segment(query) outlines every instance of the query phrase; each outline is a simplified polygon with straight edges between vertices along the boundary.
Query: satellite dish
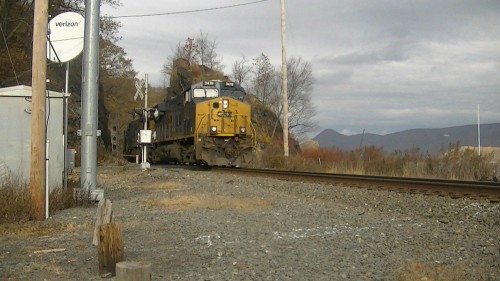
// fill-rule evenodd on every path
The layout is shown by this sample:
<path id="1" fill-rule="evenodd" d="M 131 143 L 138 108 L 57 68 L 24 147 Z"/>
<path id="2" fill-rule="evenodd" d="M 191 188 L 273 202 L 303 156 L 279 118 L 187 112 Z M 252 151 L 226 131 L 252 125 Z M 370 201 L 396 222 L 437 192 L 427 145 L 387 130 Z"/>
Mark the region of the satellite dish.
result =
<path id="1" fill-rule="evenodd" d="M 68 62 L 80 54 L 83 50 L 85 21 L 83 16 L 74 12 L 67 12 L 60 14 L 50 20 L 49 25 L 47 45 L 47 58 L 52 61 L 57 63 Z"/>

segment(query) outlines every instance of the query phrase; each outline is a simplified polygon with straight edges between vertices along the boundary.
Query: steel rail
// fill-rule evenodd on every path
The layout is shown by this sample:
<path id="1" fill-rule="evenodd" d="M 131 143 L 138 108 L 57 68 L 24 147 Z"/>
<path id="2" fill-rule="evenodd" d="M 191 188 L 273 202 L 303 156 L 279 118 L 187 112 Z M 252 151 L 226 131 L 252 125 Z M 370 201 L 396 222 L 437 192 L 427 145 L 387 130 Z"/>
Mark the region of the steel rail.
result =
<path id="1" fill-rule="evenodd" d="M 298 179 L 316 182 L 339 183 L 373 189 L 373 188 L 403 192 L 431 194 L 443 196 L 460 197 L 467 197 L 477 199 L 487 199 L 493 202 L 500 202 L 500 183 L 489 181 L 466 181 L 435 179 L 415 178 L 384 176 L 374 176 L 310 172 L 290 171 L 267 169 L 238 169 L 223 167 L 213 167 L 213 171 L 221 171 L 233 173 L 240 173 L 269 175 L 282 178 L 289 180 Z"/>

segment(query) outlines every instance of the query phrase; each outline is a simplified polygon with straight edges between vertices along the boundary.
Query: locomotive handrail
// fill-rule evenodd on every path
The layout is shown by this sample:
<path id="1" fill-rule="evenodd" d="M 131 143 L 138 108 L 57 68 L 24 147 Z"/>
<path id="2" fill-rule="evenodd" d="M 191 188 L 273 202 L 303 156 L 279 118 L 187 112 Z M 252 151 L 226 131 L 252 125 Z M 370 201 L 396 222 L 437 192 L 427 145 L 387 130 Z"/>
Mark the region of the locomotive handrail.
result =
<path id="1" fill-rule="evenodd" d="M 235 134 L 238 134 L 238 130 L 237 126 L 238 122 L 238 116 L 241 116 L 239 115 L 244 116 L 240 114 L 235 114 L 234 117 L 233 133 L 233 134 L 237 135 Z"/>
<path id="2" fill-rule="evenodd" d="M 246 124 L 248 120 L 247 115 L 245 114 L 234 114 L 234 124 L 238 124 L 238 118 L 239 116 L 242 117 L 244 123 Z M 238 130 L 237 126 L 234 126 L 234 134 L 238 134 L 239 131 Z"/>
<path id="3" fill-rule="evenodd" d="M 257 135 L 256 130 L 253 124 L 253 121 L 252 123 L 250 119 L 250 124 L 251 130 L 253 134 L 252 143 L 252 147 L 255 149 L 257 145 Z"/>
<path id="4" fill-rule="evenodd" d="M 251 144 L 253 148 L 255 148 L 257 144 L 257 135 L 256 130 L 251 120 L 248 122 L 248 116 L 243 114 L 235 114 L 235 119 L 239 116 L 242 116 L 245 121 L 245 123 L 249 122 L 250 126 L 251 134 L 253 135 L 252 142 Z M 235 134 L 237 133 L 237 129 L 235 126 Z M 235 120 L 235 124 L 236 122 L 237 124 L 237 120 Z"/>
<path id="5" fill-rule="evenodd" d="M 195 134 L 195 138 L 196 136 L 195 142 L 198 143 L 198 139 L 199 129 L 201 127 L 201 123 L 202 125 L 204 118 L 208 115 L 205 115 L 203 114 L 201 119 L 197 127 L 196 126 Z"/>

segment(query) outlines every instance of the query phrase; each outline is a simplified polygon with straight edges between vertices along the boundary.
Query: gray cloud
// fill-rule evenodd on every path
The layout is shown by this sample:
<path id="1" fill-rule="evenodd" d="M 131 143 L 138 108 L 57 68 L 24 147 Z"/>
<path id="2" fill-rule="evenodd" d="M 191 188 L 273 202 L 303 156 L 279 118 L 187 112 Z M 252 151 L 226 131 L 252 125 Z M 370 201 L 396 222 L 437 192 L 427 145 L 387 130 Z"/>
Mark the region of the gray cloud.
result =
<path id="1" fill-rule="evenodd" d="M 316 119 L 321 129 L 331 128 L 340 131 L 382 133 L 414 128 L 454 126 L 475 123 L 477 104 L 481 106 L 481 118 L 484 123 L 500 122 L 500 10 L 500 0 L 442 0 L 438 1 L 384 0 L 353 1 L 349 0 L 320 0 L 312 1 L 290 0 L 286 2 L 287 27 L 287 53 L 289 57 L 299 57 L 312 62 L 315 83 L 312 98 L 318 112 Z M 142 73 L 148 72 L 152 81 L 161 84 L 160 70 L 173 46 L 189 37 L 196 37 L 201 30 L 218 41 L 218 50 L 224 60 L 228 74 L 234 59 L 240 59 L 242 54 L 251 59 L 263 52 L 277 67 L 281 62 L 280 14 L 279 1 L 268 1 L 258 4 L 208 12 L 149 18 L 123 19 L 122 45 L 132 59 L 137 70 Z M 206 0 L 199 3 L 178 0 L 146 1 L 122 0 L 123 6 L 118 10 L 105 12 L 113 14 L 133 14 L 167 12 L 214 7 L 235 4 L 229 0 Z"/>
<path id="2" fill-rule="evenodd" d="M 395 62 L 407 60 L 410 56 L 410 53 L 413 47 L 414 48 L 413 44 L 406 42 L 392 42 L 380 47 L 376 47 L 372 49 L 363 49 L 359 51 L 350 52 L 329 58 L 323 59 L 327 62 L 333 64 L 344 64 L 348 65 L 357 64 L 368 64 L 388 62 L 394 61 Z"/>

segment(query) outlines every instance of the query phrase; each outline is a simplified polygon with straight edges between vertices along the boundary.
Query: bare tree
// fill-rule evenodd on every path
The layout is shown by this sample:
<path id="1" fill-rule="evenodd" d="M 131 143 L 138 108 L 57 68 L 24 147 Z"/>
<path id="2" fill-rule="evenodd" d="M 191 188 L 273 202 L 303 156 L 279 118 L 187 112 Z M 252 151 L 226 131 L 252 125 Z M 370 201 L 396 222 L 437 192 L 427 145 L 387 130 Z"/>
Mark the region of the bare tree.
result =
<path id="1" fill-rule="evenodd" d="M 174 65 L 173 65 L 175 60 L 181 57 L 182 51 L 181 43 L 179 42 L 175 48 L 171 48 L 171 55 L 168 56 L 165 63 L 164 63 L 162 67 L 161 72 L 164 76 L 163 83 L 164 83 L 163 87 L 167 87 L 170 82 L 170 77 L 173 70 Z"/>
<path id="2" fill-rule="evenodd" d="M 287 91 L 289 115 L 289 129 L 294 134 L 297 139 L 301 140 L 305 133 L 310 132 L 315 126 L 313 118 L 316 114 L 316 111 L 311 101 L 311 95 L 313 87 L 312 67 L 310 63 L 299 58 L 292 57 L 287 62 Z M 283 108 L 281 90 L 282 92 L 281 81 L 281 72 L 274 81 L 277 91 L 274 92 L 272 100 L 271 108 L 275 111 L 277 115 L 281 117 Z M 276 131 L 277 124 L 275 124 L 275 129 Z"/>
<path id="3" fill-rule="evenodd" d="M 213 70 L 222 70 L 223 66 L 222 62 L 222 58 L 218 55 L 216 51 L 217 43 L 215 39 L 211 41 L 208 37 L 208 34 L 204 34 L 203 31 L 200 31 L 200 35 L 196 38 L 195 42 L 199 49 L 199 56 L 201 65 L 208 67 Z"/>
<path id="4" fill-rule="evenodd" d="M 236 82 L 241 85 L 245 83 L 246 84 L 247 83 L 246 78 L 250 75 L 252 71 L 252 67 L 249 63 L 245 56 L 243 54 L 242 59 L 243 60 L 238 60 L 233 63 L 232 71 L 233 79 Z"/>
<path id="5" fill-rule="evenodd" d="M 200 55 L 199 46 L 193 38 L 187 38 L 183 45 L 180 41 L 176 47 L 171 50 L 172 52 L 170 56 L 168 56 L 166 61 L 162 68 L 161 72 L 164 76 L 164 84 L 167 85 L 169 84 L 171 75 L 174 67 L 174 64 L 177 60 L 182 59 L 189 65 L 198 64 Z"/>
<path id="6" fill-rule="evenodd" d="M 195 39 L 191 38 L 187 38 L 185 42 L 184 46 L 182 49 L 182 57 L 180 57 L 184 59 L 190 64 L 188 65 L 198 64 L 200 60 L 200 47 L 195 40 Z"/>
<path id="7" fill-rule="evenodd" d="M 212 70 L 221 71 L 223 67 L 222 58 L 216 53 L 217 41 L 209 39 L 208 35 L 200 31 L 200 36 L 195 39 L 188 37 L 184 43 L 179 42 L 176 47 L 171 49 L 171 55 L 167 57 L 167 59 L 161 71 L 164 76 L 164 84 L 165 86 L 169 84 L 174 65 L 175 62 L 181 59 L 187 62 L 188 66 L 197 65 L 202 65 L 211 69 Z M 201 71 L 203 72 L 205 68 L 201 67 Z"/>
<path id="8" fill-rule="evenodd" d="M 263 105 L 267 105 L 270 101 L 270 97 L 272 93 L 276 91 L 276 86 L 273 82 L 275 75 L 275 71 L 269 59 L 266 55 L 263 53 L 253 60 L 254 69 L 253 67 L 254 78 L 252 82 L 253 86 L 252 89 L 255 96 L 261 101 Z"/>

